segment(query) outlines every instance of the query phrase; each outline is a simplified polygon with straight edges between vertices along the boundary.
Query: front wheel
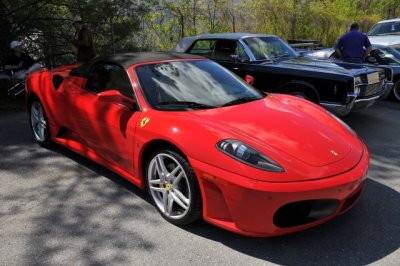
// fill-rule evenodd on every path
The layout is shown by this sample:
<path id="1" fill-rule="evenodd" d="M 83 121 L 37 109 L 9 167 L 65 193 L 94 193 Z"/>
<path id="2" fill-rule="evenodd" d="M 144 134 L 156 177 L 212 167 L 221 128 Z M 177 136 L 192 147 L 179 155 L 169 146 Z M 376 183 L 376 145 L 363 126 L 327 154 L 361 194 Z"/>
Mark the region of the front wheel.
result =
<path id="1" fill-rule="evenodd" d="M 319 104 L 319 98 L 317 94 L 313 91 L 310 89 L 305 88 L 301 87 L 295 87 L 294 85 L 294 87 L 286 89 L 281 91 L 281 93 L 289 94 L 295 96 L 299 98 L 305 99 L 314 103 Z"/>
<path id="2" fill-rule="evenodd" d="M 35 100 L 31 103 L 30 108 L 30 123 L 32 132 L 35 139 L 38 144 L 42 146 L 46 147 L 50 146 L 51 143 L 49 127 L 48 121 L 43 107 L 39 100 Z"/>
<path id="3" fill-rule="evenodd" d="M 154 152 L 151 156 L 146 167 L 146 180 L 149 193 L 153 202 L 157 209 L 166 220 L 176 225 L 185 225 L 197 220 L 201 217 L 201 196 L 199 187 L 193 170 L 187 160 L 181 155 L 173 150 L 168 149 L 164 149 Z"/>
<path id="4" fill-rule="evenodd" d="M 393 95 L 394 97 L 397 102 L 400 102 L 400 79 L 398 79 L 394 85 L 393 88 Z"/>
<path id="5" fill-rule="evenodd" d="M 296 97 L 304 99 L 309 100 L 309 96 L 303 92 L 294 92 L 290 93 L 290 94 Z"/>

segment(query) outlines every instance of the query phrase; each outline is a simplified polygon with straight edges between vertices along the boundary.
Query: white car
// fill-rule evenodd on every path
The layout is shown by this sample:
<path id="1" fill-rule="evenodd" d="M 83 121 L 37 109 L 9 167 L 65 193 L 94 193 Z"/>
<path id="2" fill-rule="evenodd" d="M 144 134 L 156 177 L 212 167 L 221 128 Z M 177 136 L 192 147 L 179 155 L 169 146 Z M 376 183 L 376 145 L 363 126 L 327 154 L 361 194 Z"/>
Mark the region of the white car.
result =
<path id="1" fill-rule="evenodd" d="M 391 46 L 395 48 L 400 51 L 400 18 L 395 18 L 397 19 L 384 20 L 377 23 L 369 30 L 367 34 L 369 39 L 372 44 L 386 45 Z"/>

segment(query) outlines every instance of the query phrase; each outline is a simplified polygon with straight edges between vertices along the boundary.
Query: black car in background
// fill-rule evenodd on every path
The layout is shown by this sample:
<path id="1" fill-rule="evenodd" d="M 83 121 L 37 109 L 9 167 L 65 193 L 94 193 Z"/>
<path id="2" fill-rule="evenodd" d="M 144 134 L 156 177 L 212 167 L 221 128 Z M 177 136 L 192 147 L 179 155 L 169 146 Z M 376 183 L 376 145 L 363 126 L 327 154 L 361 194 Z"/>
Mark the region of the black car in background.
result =
<path id="1" fill-rule="evenodd" d="M 209 34 L 183 38 L 171 51 L 200 55 L 214 60 L 235 73 L 244 79 L 249 75 L 254 78 L 254 87 L 264 91 L 291 94 L 304 98 L 319 104 L 337 115 L 347 115 L 351 110 L 363 108 L 370 106 L 380 97 L 384 94 L 387 87 L 385 70 L 373 67 L 357 66 L 350 69 L 328 61 L 302 58 L 287 44 L 278 37 L 273 35 L 237 33 L 230 33 L 226 34 Z"/>
<path id="2" fill-rule="evenodd" d="M 400 102 L 400 52 L 392 46 L 373 44 L 372 46 L 372 50 L 366 60 L 367 61 L 361 65 L 383 67 L 390 68 L 392 72 L 393 88 L 391 91 L 396 101 Z M 303 56 L 312 58 L 317 59 L 330 59 L 330 61 L 340 64 L 344 63 L 338 58 L 336 58 L 336 54 L 334 48 L 327 48 L 323 49 L 314 51 L 309 51 L 302 53 Z M 350 65 L 354 65 L 354 63 L 346 63 Z"/>

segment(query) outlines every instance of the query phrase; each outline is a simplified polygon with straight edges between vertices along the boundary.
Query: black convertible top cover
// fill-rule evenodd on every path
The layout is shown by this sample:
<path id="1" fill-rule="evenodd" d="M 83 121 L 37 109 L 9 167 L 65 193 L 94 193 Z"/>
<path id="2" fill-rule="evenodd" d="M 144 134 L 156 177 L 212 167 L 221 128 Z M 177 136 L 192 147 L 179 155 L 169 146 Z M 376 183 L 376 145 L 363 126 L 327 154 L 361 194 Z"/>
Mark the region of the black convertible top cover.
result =
<path id="1" fill-rule="evenodd" d="M 162 52 L 140 52 L 138 53 L 123 53 L 104 56 L 100 56 L 93 59 L 87 63 L 83 64 L 78 67 L 71 70 L 69 75 L 85 77 L 92 65 L 98 63 L 110 63 L 118 65 L 125 69 L 126 69 L 132 65 L 137 64 L 151 62 L 169 60 L 192 59 L 207 59 L 200 56 L 189 54 L 182 53 Z"/>
<path id="2" fill-rule="evenodd" d="M 203 57 L 189 54 L 181 53 L 177 53 L 155 52 L 142 52 L 140 53 L 124 53 L 105 56 L 98 57 L 94 59 L 92 63 L 99 62 L 104 62 L 117 64 L 121 66 L 126 69 L 130 66 L 134 64 L 144 63 L 154 61 L 174 60 L 185 59 L 206 59 Z"/>

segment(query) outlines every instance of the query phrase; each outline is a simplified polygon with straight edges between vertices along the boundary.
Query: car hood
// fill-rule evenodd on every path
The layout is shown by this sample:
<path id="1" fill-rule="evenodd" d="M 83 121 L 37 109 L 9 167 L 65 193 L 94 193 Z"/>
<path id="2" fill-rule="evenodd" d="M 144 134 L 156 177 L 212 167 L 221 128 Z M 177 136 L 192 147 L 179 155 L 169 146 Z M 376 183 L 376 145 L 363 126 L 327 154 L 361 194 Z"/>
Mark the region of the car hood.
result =
<path id="1" fill-rule="evenodd" d="M 269 156 L 271 148 L 276 152 L 287 155 L 313 167 L 320 167 L 340 161 L 347 157 L 356 143 L 360 145 L 357 137 L 323 109 L 305 100 L 286 95 L 271 95 L 262 100 L 223 108 L 205 110 L 193 113 L 198 118 L 207 120 L 226 132 L 234 138 L 237 138 Z M 356 162 L 352 162 L 348 167 L 353 167 Z M 280 161 L 273 157 L 272 160 Z"/>
<path id="2" fill-rule="evenodd" d="M 368 36 L 369 40 L 370 40 L 371 44 L 388 45 L 393 45 L 400 44 L 400 35 L 385 35 L 383 36 Z"/>
<path id="3" fill-rule="evenodd" d="M 274 67 L 278 67 L 288 69 L 293 69 L 298 71 L 300 70 L 325 73 L 347 75 L 358 76 L 362 74 L 366 74 L 371 73 L 376 71 L 376 68 L 372 68 L 365 66 L 359 65 L 352 65 L 335 63 L 330 61 L 313 59 L 307 58 L 299 57 L 297 58 L 289 59 L 276 62 L 275 64 L 270 65 Z M 265 64 L 269 64 L 271 63 L 262 63 Z"/>

